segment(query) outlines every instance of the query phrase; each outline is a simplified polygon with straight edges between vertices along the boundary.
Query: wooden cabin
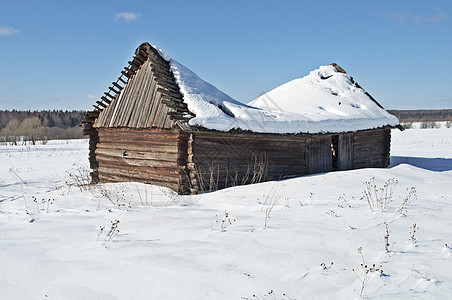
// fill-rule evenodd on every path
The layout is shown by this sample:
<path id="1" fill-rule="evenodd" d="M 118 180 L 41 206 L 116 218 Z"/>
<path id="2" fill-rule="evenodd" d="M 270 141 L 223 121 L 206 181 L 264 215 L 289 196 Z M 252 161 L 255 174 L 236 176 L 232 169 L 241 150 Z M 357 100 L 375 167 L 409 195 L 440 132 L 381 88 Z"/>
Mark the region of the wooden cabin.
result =
<path id="1" fill-rule="evenodd" d="M 389 163 L 391 124 L 384 124 L 380 127 L 350 132 L 304 133 L 302 127 L 298 133 L 283 134 L 268 132 L 256 132 L 243 127 L 224 131 L 191 122 L 196 116 L 187 97 L 186 87 L 181 87 L 181 80 L 177 75 L 173 65 L 164 57 L 163 52 L 144 42 L 137 49 L 133 58 L 96 104 L 94 111 L 88 112 L 83 122 L 84 134 L 89 135 L 89 157 L 93 182 L 113 182 L 136 181 L 168 187 L 181 194 L 193 194 L 204 191 L 210 191 L 233 186 L 287 178 L 315 173 L 373 167 L 386 167 Z M 227 108 L 217 105 L 227 118 L 234 119 Z"/>

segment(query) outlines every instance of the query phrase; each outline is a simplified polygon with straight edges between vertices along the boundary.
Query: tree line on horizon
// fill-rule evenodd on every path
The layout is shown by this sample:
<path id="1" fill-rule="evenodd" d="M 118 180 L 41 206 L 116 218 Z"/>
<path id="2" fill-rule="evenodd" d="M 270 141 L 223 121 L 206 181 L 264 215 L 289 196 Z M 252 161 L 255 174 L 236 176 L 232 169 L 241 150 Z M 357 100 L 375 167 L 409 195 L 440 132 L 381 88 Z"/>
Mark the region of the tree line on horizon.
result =
<path id="1" fill-rule="evenodd" d="M 37 140 L 46 141 L 53 139 L 77 139 L 86 138 L 82 132 L 82 128 L 78 126 L 86 115 L 86 111 L 78 110 L 67 111 L 59 110 L 26 111 L 14 110 L 0 110 L 0 142 L 7 142 L 12 144 L 25 143 L 29 142 L 35 144 Z M 427 122 L 446 121 L 452 121 L 452 109 L 443 109 L 441 110 L 388 110 L 388 112 L 396 116 L 401 123 L 424 122 L 428 125 Z"/>
<path id="2" fill-rule="evenodd" d="M 401 123 L 404 122 L 429 122 L 448 121 L 452 121 L 452 109 L 442 109 L 438 110 L 388 110 L 389 113 L 397 117 Z"/>
<path id="3" fill-rule="evenodd" d="M 25 144 L 28 142 L 34 144 L 39 140 L 45 142 L 52 139 L 76 139 L 85 138 L 82 132 L 82 128 L 78 126 L 87 112 L 76 110 L 71 111 L 55 110 L 34 111 L 0 110 L 0 141 L 9 143 L 15 145 L 19 143 Z"/>

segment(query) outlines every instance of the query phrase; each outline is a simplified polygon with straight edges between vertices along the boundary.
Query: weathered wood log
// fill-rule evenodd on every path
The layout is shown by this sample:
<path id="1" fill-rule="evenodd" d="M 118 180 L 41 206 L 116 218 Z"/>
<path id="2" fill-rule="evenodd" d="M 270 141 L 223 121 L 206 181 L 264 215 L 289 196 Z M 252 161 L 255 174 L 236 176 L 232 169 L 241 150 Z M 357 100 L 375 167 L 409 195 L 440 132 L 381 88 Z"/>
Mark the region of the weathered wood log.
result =
<path id="1" fill-rule="evenodd" d="M 102 96 L 101 99 L 108 104 L 112 103 L 111 102 L 111 100 L 110 100 L 104 96 Z"/>
<path id="2" fill-rule="evenodd" d="M 133 61 L 128 61 L 128 63 L 133 71 L 137 71 L 141 66 L 141 64 L 140 64 L 135 60 L 131 60 Z"/>
<path id="3" fill-rule="evenodd" d="M 130 72 L 125 71 L 121 71 L 121 74 L 127 78 L 130 79 L 130 77 L 131 77 L 135 74 L 130 71 L 132 70 L 126 69 Z"/>
<path id="4" fill-rule="evenodd" d="M 100 101 L 96 101 L 96 103 L 105 108 L 106 106 L 107 108 L 107 105 Z"/>
<path id="5" fill-rule="evenodd" d="M 120 90 L 117 90 L 113 87 L 109 87 L 109 90 L 114 92 L 115 94 L 119 94 L 120 92 Z"/>
<path id="6" fill-rule="evenodd" d="M 104 96 L 105 95 L 113 100 L 113 99 L 116 97 L 110 94 L 108 93 L 110 92 L 104 92 Z"/>
<path id="7" fill-rule="evenodd" d="M 115 87 L 120 91 L 124 88 L 116 82 L 114 82 L 112 83 L 114 87 Z"/>

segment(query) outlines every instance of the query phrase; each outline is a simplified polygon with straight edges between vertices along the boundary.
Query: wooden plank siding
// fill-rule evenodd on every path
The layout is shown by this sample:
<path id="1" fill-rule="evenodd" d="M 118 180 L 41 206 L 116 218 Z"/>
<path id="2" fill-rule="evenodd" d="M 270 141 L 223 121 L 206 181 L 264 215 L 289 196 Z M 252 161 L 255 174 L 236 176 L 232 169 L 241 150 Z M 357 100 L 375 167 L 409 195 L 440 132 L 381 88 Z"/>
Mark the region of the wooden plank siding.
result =
<path id="1" fill-rule="evenodd" d="M 306 174 L 305 151 L 305 137 L 292 135 L 240 134 L 235 134 L 215 132 L 200 132 L 192 133 L 189 165 L 192 177 L 199 191 L 214 190 L 232 186 L 271 180 L 276 180 Z"/>
<path id="2" fill-rule="evenodd" d="M 187 135 L 180 134 L 180 131 L 175 129 L 170 130 L 166 129 L 138 129 L 116 128 L 112 129 L 102 128 L 98 130 L 99 134 L 99 140 L 95 152 L 98 165 L 97 169 L 100 182 L 112 182 L 133 181 L 154 184 L 164 186 L 172 189 L 181 193 L 187 193 L 186 187 L 181 187 L 180 183 L 182 179 L 187 178 L 186 171 L 186 150 L 182 151 L 179 150 L 179 144 L 186 144 L 186 140 L 180 140 Z M 186 183 L 186 179 L 182 182 Z"/>
<path id="3" fill-rule="evenodd" d="M 155 127 L 168 129 L 173 127 L 175 123 L 167 113 L 175 110 L 162 103 L 162 98 L 163 94 L 158 90 L 163 87 L 157 81 L 152 69 L 152 62 L 146 61 L 137 71 L 135 75 L 130 78 L 127 84 L 121 91 L 118 97 L 113 100 L 108 107 L 103 110 L 96 121 L 94 126 L 99 128 L 106 127 L 150 128 Z"/>
<path id="4" fill-rule="evenodd" d="M 333 168 L 331 139 L 331 135 L 323 135 L 321 136 L 313 136 L 307 139 L 306 149 L 307 157 L 307 174 L 319 173 L 324 172 L 330 172 Z"/>
<path id="5" fill-rule="evenodd" d="M 390 129 L 378 129 L 374 130 L 362 131 L 354 133 L 353 138 L 353 169 L 366 168 L 377 168 L 386 167 L 389 165 L 390 147 Z"/>
<path id="6" fill-rule="evenodd" d="M 349 170 L 353 168 L 353 134 L 351 133 L 342 133 L 344 134 L 339 134 L 338 139 L 338 155 L 339 159 L 338 170 Z"/>

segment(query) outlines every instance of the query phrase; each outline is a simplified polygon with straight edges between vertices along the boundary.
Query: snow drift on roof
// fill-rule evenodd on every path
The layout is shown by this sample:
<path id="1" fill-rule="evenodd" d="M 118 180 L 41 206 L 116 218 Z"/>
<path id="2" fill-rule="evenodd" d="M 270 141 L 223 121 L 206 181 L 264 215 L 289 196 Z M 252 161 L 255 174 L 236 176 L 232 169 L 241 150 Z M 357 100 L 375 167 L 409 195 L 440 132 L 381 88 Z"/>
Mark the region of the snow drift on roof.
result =
<path id="1" fill-rule="evenodd" d="M 250 130 L 261 133 L 299 133 L 344 132 L 369 129 L 390 125 L 394 126 L 399 123 L 397 119 L 378 106 L 362 89 L 356 86 L 348 74 L 340 72 L 332 66 L 323 66 L 303 78 L 296 79 L 278 87 L 254 100 L 247 105 L 235 100 L 212 85 L 199 78 L 196 74 L 172 58 L 163 51 L 155 47 L 161 53 L 162 57 L 170 62 L 171 69 L 189 110 L 197 115 L 191 119 L 188 124 L 226 132 L 232 129 Z"/>

